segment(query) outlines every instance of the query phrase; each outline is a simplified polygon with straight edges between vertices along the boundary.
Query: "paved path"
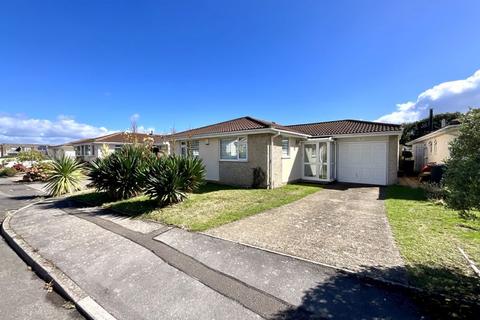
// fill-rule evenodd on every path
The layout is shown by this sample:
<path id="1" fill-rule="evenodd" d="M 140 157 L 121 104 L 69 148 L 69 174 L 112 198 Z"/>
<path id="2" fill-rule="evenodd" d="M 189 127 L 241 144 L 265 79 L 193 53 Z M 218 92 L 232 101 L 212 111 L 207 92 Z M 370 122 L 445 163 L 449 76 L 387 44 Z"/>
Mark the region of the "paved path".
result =
<path id="1" fill-rule="evenodd" d="M 410 299 L 409 294 L 397 288 L 382 285 L 326 267 L 200 234 L 187 232 L 179 229 L 112 216 L 109 212 L 95 208 L 78 209 L 70 207 L 68 203 L 51 202 L 33 206 L 16 214 L 11 221 L 11 227 L 44 257 L 52 262 L 79 285 L 96 301 L 118 319 L 256 319 L 260 318 L 277 319 L 303 319 L 320 316 L 340 319 L 369 318 L 419 319 L 418 311 Z"/>
<path id="2" fill-rule="evenodd" d="M 325 189 L 293 203 L 258 214 L 208 231 L 208 234 L 234 241 L 261 247 L 350 270 L 371 272 L 401 281 L 405 280 L 404 266 L 403 261 L 395 244 L 386 215 L 384 203 L 380 196 L 380 187 L 350 187 L 341 184 Z"/>
<path id="3" fill-rule="evenodd" d="M 0 318 L 5 320 L 14 319 L 83 319 L 75 309 L 67 309 L 63 307 L 65 300 L 54 292 L 49 292 L 44 289 L 45 283 L 37 277 L 6 243 L 0 236 Z M 4 179 L 0 178 L 0 221 L 3 221 L 6 213 L 11 210 L 17 209 L 36 200 L 40 192 L 23 184 L 15 184 L 9 179 Z"/>

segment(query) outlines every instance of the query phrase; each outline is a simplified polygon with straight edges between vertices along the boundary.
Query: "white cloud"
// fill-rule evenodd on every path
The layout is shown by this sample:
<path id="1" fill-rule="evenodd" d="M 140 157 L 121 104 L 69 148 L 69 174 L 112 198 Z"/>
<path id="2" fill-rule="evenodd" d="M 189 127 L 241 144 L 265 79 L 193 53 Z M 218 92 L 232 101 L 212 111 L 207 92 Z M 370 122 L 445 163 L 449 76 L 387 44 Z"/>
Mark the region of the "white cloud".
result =
<path id="1" fill-rule="evenodd" d="M 437 85 L 421 93 L 415 102 L 410 101 L 405 103 L 397 104 L 397 110 L 381 117 L 375 120 L 381 122 L 401 123 L 415 121 L 427 116 L 428 109 L 433 108 L 435 113 L 439 113 L 459 111 L 463 112 L 468 110 L 469 107 L 480 107 L 480 70 L 477 70 L 474 74 L 466 79 L 446 82 Z"/>
<path id="2" fill-rule="evenodd" d="M 138 113 L 133 113 L 135 114 L 131 115 L 130 120 L 132 122 L 137 122 L 139 120 L 140 116 Z"/>
<path id="3" fill-rule="evenodd" d="M 90 125 L 77 122 L 72 118 L 61 115 L 55 120 L 39 119 L 29 118 L 23 115 L 8 115 L 0 114 L 0 143 L 31 143 L 54 144 L 59 144 L 74 140 L 99 136 L 112 132 L 104 127 L 97 127 Z"/>

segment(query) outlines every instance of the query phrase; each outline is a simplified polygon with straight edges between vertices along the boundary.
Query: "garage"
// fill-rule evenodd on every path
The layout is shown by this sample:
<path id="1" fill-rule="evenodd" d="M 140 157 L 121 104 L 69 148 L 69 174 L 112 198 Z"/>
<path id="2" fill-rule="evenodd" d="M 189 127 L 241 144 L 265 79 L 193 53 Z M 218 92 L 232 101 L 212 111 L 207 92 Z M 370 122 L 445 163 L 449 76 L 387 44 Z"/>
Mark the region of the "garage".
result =
<path id="1" fill-rule="evenodd" d="M 364 184 L 383 185 L 387 185 L 387 149 L 388 143 L 385 141 L 364 141 L 358 142 L 338 141 L 338 155 L 337 164 L 338 168 L 337 175 L 337 180 L 341 182 L 360 183 Z"/>

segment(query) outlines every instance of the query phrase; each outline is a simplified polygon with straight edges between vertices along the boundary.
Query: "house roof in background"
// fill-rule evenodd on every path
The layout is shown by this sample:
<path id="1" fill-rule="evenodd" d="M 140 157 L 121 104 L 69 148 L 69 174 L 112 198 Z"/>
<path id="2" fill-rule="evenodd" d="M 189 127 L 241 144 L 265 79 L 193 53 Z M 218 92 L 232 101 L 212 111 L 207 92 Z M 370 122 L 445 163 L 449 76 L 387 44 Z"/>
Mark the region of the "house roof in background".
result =
<path id="1" fill-rule="evenodd" d="M 324 122 L 289 125 L 285 127 L 315 137 L 322 137 L 340 135 L 365 134 L 380 133 L 390 133 L 399 132 L 402 130 L 401 125 L 366 121 L 346 119 L 348 120 L 341 120 Z"/>
<path id="2" fill-rule="evenodd" d="M 155 143 L 161 143 L 164 139 L 164 135 L 153 135 L 141 133 L 133 133 L 117 132 L 111 134 L 94 138 L 84 139 L 70 142 L 69 145 L 73 145 L 91 143 L 132 143 L 132 136 L 139 142 L 143 142 L 144 138 L 153 137 Z"/>
<path id="3" fill-rule="evenodd" d="M 284 126 L 280 125 L 276 123 L 257 119 L 247 116 L 238 118 L 218 123 L 176 133 L 170 136 L 177 138 L 187 138 L 202 135 L 217 134 L 247 131 L 272 128 L 272 129 L 283 130 L 290 132 L 294 134 L 298 134 L 303 135 L 302 133 L 294 129 L 288 128 Z"/>
<path id="4" fill-rule="evenodd" d="M 423 141 L 440 135 L 446 133 L 450 133 L 453 131 L 457 131 L 460 126 L 460 124 L 454 124 L 452 125 L 448 125 L 444 127 L 429 133 L 409 142 L 406 143 L 406 145 L 412 145 Z"/>

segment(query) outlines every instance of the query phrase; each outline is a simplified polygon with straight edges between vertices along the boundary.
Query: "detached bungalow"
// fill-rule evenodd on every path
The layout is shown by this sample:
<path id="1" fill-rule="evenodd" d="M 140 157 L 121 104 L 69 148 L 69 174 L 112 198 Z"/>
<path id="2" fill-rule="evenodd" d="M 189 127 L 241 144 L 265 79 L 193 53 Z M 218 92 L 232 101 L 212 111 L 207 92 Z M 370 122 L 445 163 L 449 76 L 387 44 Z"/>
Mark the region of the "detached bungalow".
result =
<path id="1" fill-rule="evenodd" d="M 443 164 L 450 156 L 449 143 L 460 135 L 459 129 L 460 125 L 456 120 L 453 123 L 407 143 L 407 145 L 411 145 L 413 154 L 415 171 L 420 171 L 427 163 Z"/>
<path id="2" fill-rule="evenodd" d="M 399 138 L 402 132 L 401 126 L 391 124 L 352 120 L 344 120 L 284 126 L 276 123 L 255 119 L 251 117 L 243 117 L 178 133 L 165 137 L 168 141 L 172 152 L 178 154 L 190 154 L 201 157 L 206 167 L 206 179 L 232 185 L 251 186 L 253 179 L 253 169 L 260 167 L 265 174 L 264 187 L 274 188 L 290 182 L 300 180 L 325 182 L 335 181 L 379 185 L 393 184 L 397 181 Z"/>
<path id="3" fill-rule="evenodd" d="M 122 148 L 123 145 L 127 144 L 131 144 L 135 142 L 142 143 L 147 139 L 153 139 L 154 152 L 161 152 L 168 153 L 168 146 L 164 141 L 164 136 L 160 135 L 137 133 L 132 133 L 119 132 L 94 138 L 86 139 L 71 142 L 68 144 L 74 148 L 76 158 L 83 161 L 93 161 L 94 159 L 103 157 L 105 152 L 110 153 Z"/>

